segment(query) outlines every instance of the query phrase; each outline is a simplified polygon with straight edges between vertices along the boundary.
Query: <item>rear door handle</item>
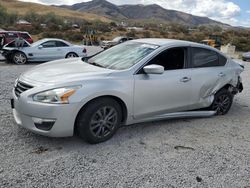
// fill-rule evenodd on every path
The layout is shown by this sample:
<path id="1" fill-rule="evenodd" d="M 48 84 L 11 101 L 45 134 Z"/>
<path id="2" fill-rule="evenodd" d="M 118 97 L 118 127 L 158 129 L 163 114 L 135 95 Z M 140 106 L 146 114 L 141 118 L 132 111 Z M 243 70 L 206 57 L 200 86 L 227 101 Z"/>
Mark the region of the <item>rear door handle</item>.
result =
<path id="1" fill-rule="evenodd" d="M 186 82 L 190 81 L 192 79 L 189 77 L 183 77 L 180 81 L 185 83 Z"/>
<path id="2" fill-rule="evenodd" d="M 219 73 L 218 77 L 219 76 L 220 77 L 224 77 L 225 75 L 223 72 Z"/>

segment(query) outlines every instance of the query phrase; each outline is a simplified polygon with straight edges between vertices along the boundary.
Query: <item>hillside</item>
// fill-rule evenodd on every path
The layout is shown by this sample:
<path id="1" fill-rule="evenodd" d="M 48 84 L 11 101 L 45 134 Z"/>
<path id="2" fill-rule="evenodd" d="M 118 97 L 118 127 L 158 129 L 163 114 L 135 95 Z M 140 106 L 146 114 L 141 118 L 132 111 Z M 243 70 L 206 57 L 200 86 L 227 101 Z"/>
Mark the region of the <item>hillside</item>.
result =
<path id="1" fill-rule="evenodd" d="M 119 19 L 142 20 L 160 20 L 166 22 L 172 22 L 181 24 L 194 25 L 212 24 L 213 25 L 225 25 L 225 24 L 212 20 L 206 17 L 202 17 L 196 16 L 182 12 L 178 11 L 165 9 L 158 5 L 152 4 L 154 5 L 126 5 L 118 6 L 111 3 L 105 0 L 91 0 L 93 1 L 75 4 L 71 6 L 66 6 L 64 5 L 60 7 L 81 12 L 92 13 L 100 15 L 112 19 Z"/>
<path id="2" fill-rule="evenodd" d="M 0 0 L 0 5 L 1 5 L 6 8 L 8 12 L 17 13 L 20 15 L 23 15 L 27 13 L 28 12 L 32 11 L 38 14 L 42 14 L 40 15 L 46 14 L 52 12 L 59 16 L 71 18 L 83 19 L 88 20 L 100 20 L 105 22 L 109 22 L 110 21 L 109 19 L 102 16 L 96 15 L 91 13 L 81 12 L 74 11 L 66 9 L 56 7 L 43 5 L 34 3 L 22 2 L 15 0 Z"/>
<path id="3" fill-rule="evenodd" d="M 130 19 L 159 19 L 168 22 L 172 22 L 182 24 L 194 25 L 211 24 L 220 24 L 220 23 L 210 19 L 206 17 L 200 17 L 185 13 L 173 10 L 169 10 L 165 9 L 158 5 L 152 4 L 154 5 L 127 5 L 119 6 L 121 13 Z"/>
<path id="4" fill-rule="evenodd" d="M 113 19 L 115 18 L 117 19 L 126 18 L 126 16 L 122 15 L 122 14 L 119 7 L 107 1 L 103 0 L 93 0 L 93 1 L 78 3 L 71 6 L 65 5 L 60 6 L 60 7 L 65 8 L 76 11 L 81 12 L 85 12 L 97 14 L 102 16 L 109 17 Z"/>

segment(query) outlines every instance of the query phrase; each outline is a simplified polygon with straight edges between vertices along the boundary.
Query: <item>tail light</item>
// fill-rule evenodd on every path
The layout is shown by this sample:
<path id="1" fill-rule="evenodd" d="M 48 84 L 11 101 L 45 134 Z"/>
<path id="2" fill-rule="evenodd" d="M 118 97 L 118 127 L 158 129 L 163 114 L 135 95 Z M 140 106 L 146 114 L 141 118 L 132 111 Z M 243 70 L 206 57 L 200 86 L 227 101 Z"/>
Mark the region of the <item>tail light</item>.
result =
<path id="1" fill-rule="evenodd" d="M 82 52 L 85 53 L 87 53 L 87 49 L 85 47 Z"/>
<path id="2" fill-rule="evenodd" d="M 30 38 L 27 39 L 27 40 L 30 44 L 33 43 L 33 40 Z"/>

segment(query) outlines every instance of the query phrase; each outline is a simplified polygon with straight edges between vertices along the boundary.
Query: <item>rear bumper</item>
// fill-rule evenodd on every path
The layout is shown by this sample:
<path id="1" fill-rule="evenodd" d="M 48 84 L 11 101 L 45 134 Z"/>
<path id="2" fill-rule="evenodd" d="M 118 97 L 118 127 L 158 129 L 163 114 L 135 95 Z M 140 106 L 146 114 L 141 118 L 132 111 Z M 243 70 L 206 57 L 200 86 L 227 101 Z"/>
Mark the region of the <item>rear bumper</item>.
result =
<path id="1" fill-rule="evenodd" d="M 239 76 L 238 82 L 236 86 L 236 87 L 233 88 L 232 93 L 232 94 L 236 95 L 237 93 L 241 93 L 243 90 L 244 89 L 242 81 L 240 77 Z"/>

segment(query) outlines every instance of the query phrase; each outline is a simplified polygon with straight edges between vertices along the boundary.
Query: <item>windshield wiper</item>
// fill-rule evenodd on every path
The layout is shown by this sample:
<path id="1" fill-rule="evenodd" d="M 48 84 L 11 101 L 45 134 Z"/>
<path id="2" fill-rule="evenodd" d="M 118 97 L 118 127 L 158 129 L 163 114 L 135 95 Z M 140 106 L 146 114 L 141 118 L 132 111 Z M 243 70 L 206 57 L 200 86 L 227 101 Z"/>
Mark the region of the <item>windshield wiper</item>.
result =
<path id="1" fill-rule="evenodd" d="M 103 68 L 106 68 L 104 66 L 94 62 L 93 62 L 89 63 L 89 64 Z"/>

